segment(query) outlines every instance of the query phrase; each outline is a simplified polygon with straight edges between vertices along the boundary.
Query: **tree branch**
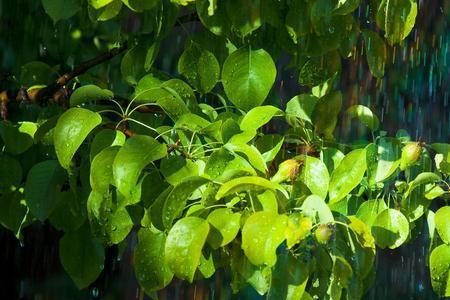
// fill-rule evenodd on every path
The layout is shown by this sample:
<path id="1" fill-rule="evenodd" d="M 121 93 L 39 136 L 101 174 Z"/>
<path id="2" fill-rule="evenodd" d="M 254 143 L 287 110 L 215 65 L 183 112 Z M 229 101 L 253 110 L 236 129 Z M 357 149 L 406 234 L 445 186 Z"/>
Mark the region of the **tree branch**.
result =
<path id="1" fill-rule="evenodd" d="M 109 60 L 125 51 L 127 48 L 127 43 L 124 43 L 118 47 L 114 48 L 109 51 L 98 56 L 94 58 L 84 62 L 79 65 L 73 70 L 61 76 L 52 84 L 46 87 L 39 90 L 36 96 L 37 101 L 45 99 L 52 97 L 54 93 L 69 83 L 71 80 L 80 75 L 83 74 L 90 69 L 104 62 Z"/>

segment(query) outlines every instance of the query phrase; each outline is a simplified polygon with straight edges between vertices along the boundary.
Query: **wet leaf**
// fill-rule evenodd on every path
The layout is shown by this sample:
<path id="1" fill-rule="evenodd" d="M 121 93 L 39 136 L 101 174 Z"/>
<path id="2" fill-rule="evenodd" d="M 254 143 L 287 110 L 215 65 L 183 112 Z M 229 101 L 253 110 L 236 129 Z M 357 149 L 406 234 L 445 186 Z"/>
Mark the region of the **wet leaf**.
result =
<path id="1" fill-rule="evenodd" d="M 222 73 L 222 82 L 227 96 L 234 105 L 243 110 L 247 111 L 263 103 L 269 92 L 275 80 L 276 74 L 276 70 L 275 65 L 270 55 L 264 49 L 252 50 L 248 48 L 241 48 L 230 55 L 224 63 Z"/>
<path id="2" fill-rule="evenodd" d="M 242 229 L 242 248 L 245 254 L 252 264 L 257 266 L 261 265 L 274 266 L 277 260 L 276 251 L 277 247 L 285 240 L 284 232 L 287 224 L 287 216 L 269 212 L 261 211 L 253 214 L 247 219 Z"/>
<path id="3" fill-rule="evenodd" d="M 53 135 L 56 154 L 61 165 L 66 169 L 68 169 L 75 153 L 90 132 L 101 123 L 101 118 L 99 114 L 83 108 L 71 108 L 62 114 L 58 120 Z"/>
<path id="4" fill-rule="evenodd" d="M 347 154 L 343 159 L 336 169 L 332 172 L 330 182 L 329 189 L 330 203 L 335 203 L 341 200 L 349 194 L 361 181 L 363 177 L 366 170 L 366 149 L 356 149 Z"/>
<path id="5" fill-rule="evenodd" d="M 375 239 L 376 244 L 381 248 L 387 248 L 394 249 L 400 246 L 405 242 L 409 235 L 409 225 L 408 221 L 404 215 L 397 210 L 393 209 L 386 209 L 378 214 L 373 223 L 371 230 L 373 235 Z"/>
<path id="6" fill-rule="evenodd" d="M 165 255 L 166 261 L 169 267 L 178 278 L 184 279 L 192 283 L 195 272 L 200 263 L 200 259 L 202 254 L 202 250 L 207 238 L 209 230 L 209 226 L 207 221 L 197 217 L 187 217 L 180 220 L 169 230 L 165 246 Z"/>

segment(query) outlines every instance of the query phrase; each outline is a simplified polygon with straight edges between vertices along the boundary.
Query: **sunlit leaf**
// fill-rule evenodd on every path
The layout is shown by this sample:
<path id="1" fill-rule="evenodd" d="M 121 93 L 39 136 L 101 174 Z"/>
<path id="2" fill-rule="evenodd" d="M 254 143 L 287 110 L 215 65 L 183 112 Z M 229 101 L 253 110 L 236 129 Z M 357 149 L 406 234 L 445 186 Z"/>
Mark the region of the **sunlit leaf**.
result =
<path id="1" fill-rule="evenodd" d="M 202 254 L 202 250 L 207 238 L 209 230 L 209 226 L 206 220 L 196 217 L 187 217 L 179 220 L 170 230 L 168 234 L 165 246 L 165 256 L 167 264 L 177 277 L 192 282 L 197 268 L 200 263 L 200 259 Z"/>
<path id="2" fill-rule="evenodd" d="M 101 118 L 99 114 L 83 108 L 71 108 L 61 115 L 56 125 L 53 136 L 56 154 L 61 165 L 66 169 L 68 169 L 75 153 L 90 132 L 101 123 Z"/>

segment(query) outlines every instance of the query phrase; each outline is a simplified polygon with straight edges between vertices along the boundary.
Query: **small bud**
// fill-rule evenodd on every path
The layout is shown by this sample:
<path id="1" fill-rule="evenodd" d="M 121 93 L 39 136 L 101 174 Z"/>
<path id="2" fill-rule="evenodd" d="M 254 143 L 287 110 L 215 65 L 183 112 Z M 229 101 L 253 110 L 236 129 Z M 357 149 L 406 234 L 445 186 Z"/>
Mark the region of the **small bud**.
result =
<path id="1" fill-rule="evenodd" d="M 419 142 L 408 142 L 402 149 L 400 168 L 402 170 L 404 170 L 412 166 L 419 160 L 423 150 L 423 148 Z"/>
<path id="2" fill-rule="evenodd" d="M 277 173 L 271 178 L 271 181 L 276 183 L 280 183 L 285 181 L 294 179 L 298 174 L 299 172 L 300 163 L 297 160 L 293 159 L 288 159 L 283 162 L 279 165 Z"/>

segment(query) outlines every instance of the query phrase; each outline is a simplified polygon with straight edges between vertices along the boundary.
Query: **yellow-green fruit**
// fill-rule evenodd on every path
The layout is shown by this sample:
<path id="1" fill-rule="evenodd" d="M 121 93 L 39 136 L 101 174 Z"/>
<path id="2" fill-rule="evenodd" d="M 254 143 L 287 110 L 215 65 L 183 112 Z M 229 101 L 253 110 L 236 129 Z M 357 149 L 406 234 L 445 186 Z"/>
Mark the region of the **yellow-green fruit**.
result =
<path id="1" fill-rule="evenodd" d="M 402 149 L 401 160 L 400 165 L 400 169 L 403 170 L 412 166 L 419 160 L 422 153 L 423 148 L 419 142 L 408 142 Z"/>
<path id="2" fill-rule="evenodd" d="M 289 180 L 289 179 L 293 179 L 297 176 L 299 172 L 299 168 L 300 164 L 297 160 L 293 159 L 288 159 L 283 162 L 279 165 L 277 173 L 271 178 L 271 181 L 277 183 L 283 182 Z"/>
<path id="3" fill-rule="evenodd" d="M 314 234 L 317 241 L 322 244 L 327 244 L 333 234 L 333 230 L 328 225 L 324 224 L 320 224 L 316 230 L 315 230 Z"/>

